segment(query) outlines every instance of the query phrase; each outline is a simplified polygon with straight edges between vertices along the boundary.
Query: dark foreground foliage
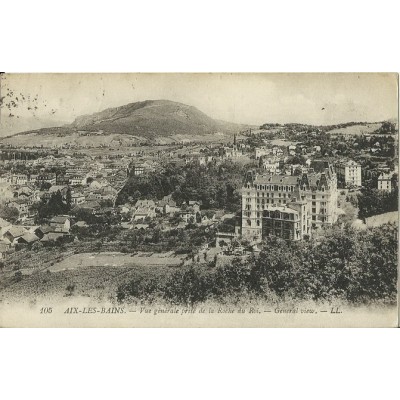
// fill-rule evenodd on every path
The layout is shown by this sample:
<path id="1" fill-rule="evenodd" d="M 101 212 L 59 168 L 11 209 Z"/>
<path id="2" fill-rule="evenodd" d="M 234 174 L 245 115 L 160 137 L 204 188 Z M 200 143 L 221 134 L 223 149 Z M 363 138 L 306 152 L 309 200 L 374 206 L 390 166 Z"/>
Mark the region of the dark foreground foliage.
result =
<path id="1" fill-rule="evenodd" d="M 394 190 L 390 192 L 386 192 L 375 189 L 366 189 L 361 192 L 358 196 L 359 218 L 364 219 L 376 215 L 382 214 L 387 212 L 398 211 L 398 191 Z"/>
<path id="2" fill-rule="evenodd" d="M 193 265 L 184 267 L 168 273 L 139 276 L 128 283 L 118 287 L 117 300 L 155 301 L 159 298 L 175 304 L 193 305 L 208 300 L 214 300 L 222 302 L 239 301 L 245 296 L 253 298 L 277 298 L 287 300 L 308 300 L 319 301 L 342 300 L 355 304 L 367 304 L 375 301 L 392 303 L 396 301 L 397 269 L 397 226 L 387 224 L 381 227 L 363 231 L 356 231 L 350 228 L 340 229 L 336 228 L 325 232 L 323 236 L 299 243 L 288 243 L 279 239 L 269 239 L 258 257 L 249 257 L 245 260 L 237 258 L 231 263 L 215 267 L 210 262 L 207 266 Z"/>

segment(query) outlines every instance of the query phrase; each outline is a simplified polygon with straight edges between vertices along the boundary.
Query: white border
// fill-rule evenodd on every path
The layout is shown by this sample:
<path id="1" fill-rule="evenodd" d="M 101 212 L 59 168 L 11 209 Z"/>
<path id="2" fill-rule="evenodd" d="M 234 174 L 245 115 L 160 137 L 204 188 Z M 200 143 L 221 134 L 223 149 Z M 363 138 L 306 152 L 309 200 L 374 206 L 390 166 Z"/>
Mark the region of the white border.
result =
<path id="1" fill-rule="evenodd" d="M 0 5 L 0 70 L 10 72 L 198 72 L 331 72 L 399 72 L 398 10 L 393 1 L 367 2 L 334 1 L 330 3 L 318 1 L 245 2 L 189 1 L 87 2 L 71 0 L 67 2 L 42 1 L 4 2 Z M 108 399 L 125 397 L 150 398 L 288 398 L 326 399 L 351 398 L 389 398 L 397 392 L 399 345 L 398 330 L 116 330 L 4 330 L 0 331 L 1 360 L 0 364 L 1 396 L 6 399 L 37 398 L 45 399 L 82 398 Z"/>

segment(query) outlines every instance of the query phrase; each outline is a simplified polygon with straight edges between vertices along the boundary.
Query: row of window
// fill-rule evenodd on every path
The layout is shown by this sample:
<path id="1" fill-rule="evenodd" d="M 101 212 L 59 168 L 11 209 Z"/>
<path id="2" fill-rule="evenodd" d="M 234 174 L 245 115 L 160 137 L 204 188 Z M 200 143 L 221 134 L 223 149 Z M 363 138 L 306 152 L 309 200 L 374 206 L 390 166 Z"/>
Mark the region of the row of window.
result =
<path id="1" fill-rule="evenodd" d="M 262 190 L 277 191 L 281 191 L 292 192 L 295 190 L 295 186 L 289 186 L 283 185 L 285 186 L 279 185 L 256 185 L 257 190 Z"/>

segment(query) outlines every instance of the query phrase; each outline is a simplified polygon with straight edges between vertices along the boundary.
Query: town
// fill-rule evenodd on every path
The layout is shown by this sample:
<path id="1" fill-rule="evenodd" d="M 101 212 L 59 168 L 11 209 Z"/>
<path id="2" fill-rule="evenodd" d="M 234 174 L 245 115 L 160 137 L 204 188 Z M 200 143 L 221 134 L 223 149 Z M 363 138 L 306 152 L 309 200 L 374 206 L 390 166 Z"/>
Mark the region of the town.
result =
<path id="1" fill-rule="evenodd" d="M 204 235 L 202 249 L 215 248 L 212 254 L 241 254 L 246 250 L 240 243 L 246 238 L 247 249 L 255 249 L 265 236 L 275 236 L 290 240 L 301 240 L 311 235 L 321 227 L 334 225 L 345 212 L 345 203 L 351 203 L 362 190 L 375 190 L 384 194 L 397 192 L 397 147 L 394 127 L 383 124 L 385 130 L 359 136 L 334 134 L 299 126 L 265 127 L 234 134 L 231 143 L 177 143 L 171 146 L 144 146 L 134 149 L 87 152 L 83 149 L 30 147 L 16 148 L 1 144 L 0 196 L 1 200 L 1 226 L 0 256 L 5 264 L 9 255 L 23 247 L 37 247 L 36 241 L 48 247 L 57 243 L 87 240 L 79 231 L 85 232 L 97 221 L 111 221 L 112 231 L 140 230 L 148 235 L 158 230 L 185 229 L 192 226 L 207 231 L 213 230 L 214 235 Z M 208 200 L 191 189 L 193 193 L 162 192 L 153 187 L 141 193 L 136 189 L 153 183 L 153 178 L 172 168 L 182 171 L 193 168 L 205 171 L 226 168 L 226 175 L 235 175 L 237 185 L 232 185 L 231 204 L 217 204 L 217 198 Z M 138 186 L 128 193 L 129 180 Z M 353 223 L 359 218 L 355 213 Z"/>
<path id="2" fill-rule="evenodd" d="M 1 231 L 0 254 L 2 267 L 19 269 L 15 253 L 66 244 L 70 247 L 80 249 L 85 242 L 86 249 L 108 250 L 112 248 L 127 252 L 137 251 L 122 245 L 128 237 L 135 236 L 137 245 L 142 251 L 157 253 L 168 251 L 173 258 L 179 252 L 181 263 L 199 262 L 259 251 L 259 244 L 269 235 L 292 241 L 303 240 L 320 233 L 322 229 L 347 220 L 360 229 L 374 223 L 374 215 L 384 214 L 380 221 L 397 219 L 392 212 L 397 211 L 397 138 L 395 125 L 385 122 L 369 134 L 354 135 L 346 133 L 346 127 L 315 127 L 292 124 L 284 125 L 267 125 L 234 134 L 229 143 L 185 142 L 161 145 L 142 144 L 135 147 L 120 147 L 118 142 L 107 148 L 77 148 L 63 145 L 45 147 L 34 144 L 17 148 L 6 144 L 0 144 L 0 227 Z M 374 202 L 379 195 L 380 207 L 358 209 L 363 196 Z M 176 244 L 171 236 L 180 238 Z M 219 179 L 222 184 L 214 187 Z"/>

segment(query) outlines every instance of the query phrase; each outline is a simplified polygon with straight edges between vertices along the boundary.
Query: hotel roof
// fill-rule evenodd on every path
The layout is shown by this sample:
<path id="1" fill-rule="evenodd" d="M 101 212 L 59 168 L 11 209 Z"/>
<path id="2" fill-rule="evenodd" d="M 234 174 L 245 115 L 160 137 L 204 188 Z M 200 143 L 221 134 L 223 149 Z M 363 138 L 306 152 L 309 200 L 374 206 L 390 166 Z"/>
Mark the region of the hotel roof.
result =
<path id="1" fill-rule="evenodd" d="M 298 181 L 298 177 L 296 176 L 284 175 L 280 175 L 266 174 L 268 175 L 263 175 L 257 176 L 255 180 L 254 179 L 254 184 L 277 184 L 292 185 L 296 185 Z"/>

